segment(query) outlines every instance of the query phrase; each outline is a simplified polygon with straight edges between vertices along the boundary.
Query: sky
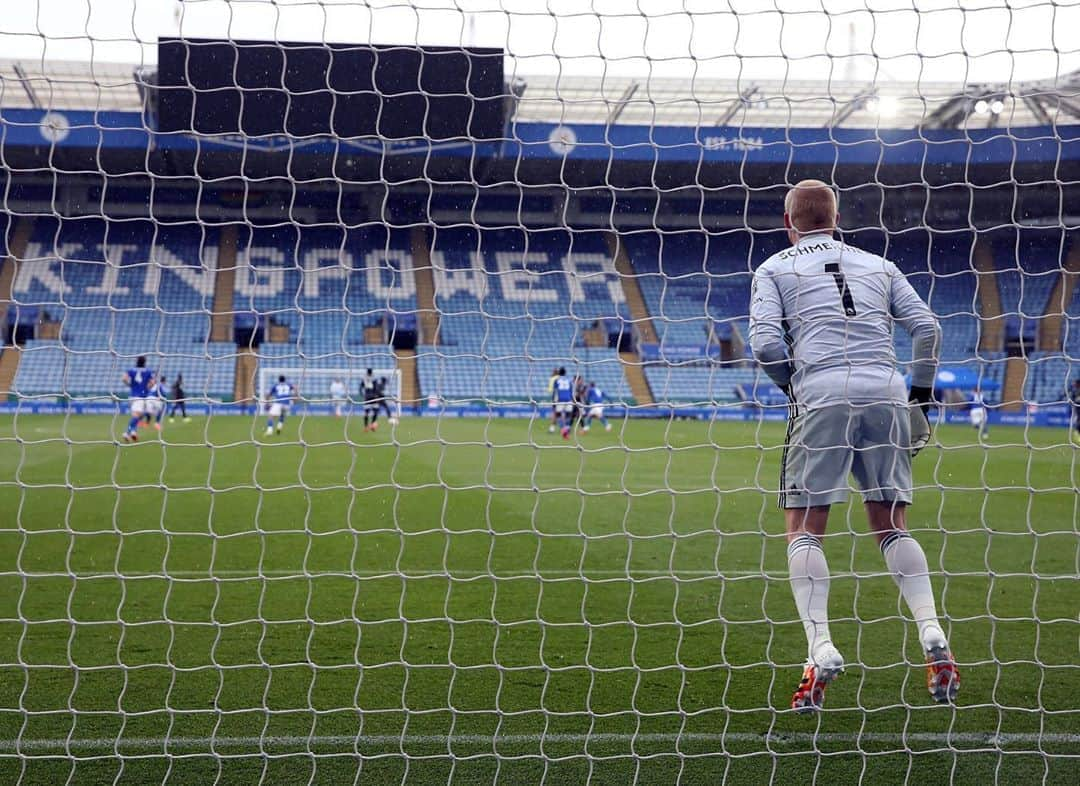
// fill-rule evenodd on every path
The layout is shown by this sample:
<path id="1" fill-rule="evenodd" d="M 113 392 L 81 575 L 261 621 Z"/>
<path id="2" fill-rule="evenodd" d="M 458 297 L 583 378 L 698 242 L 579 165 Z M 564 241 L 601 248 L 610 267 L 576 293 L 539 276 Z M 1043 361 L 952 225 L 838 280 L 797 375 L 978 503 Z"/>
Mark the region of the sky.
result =
<path id="1" fill-rule="evenodd" d="M 704 0 L 8 0 L 0 17 L 0 53 L 11 59 L 46 59 L 153 64 L 159 35 L 279 40 L 494 46 L 508 50 L 507 73 L 689 78 L 788 79 L 852 79 L 868 82 L 1010 82 L 1061 77 L 1080 68 L 1080 0 Z"/>

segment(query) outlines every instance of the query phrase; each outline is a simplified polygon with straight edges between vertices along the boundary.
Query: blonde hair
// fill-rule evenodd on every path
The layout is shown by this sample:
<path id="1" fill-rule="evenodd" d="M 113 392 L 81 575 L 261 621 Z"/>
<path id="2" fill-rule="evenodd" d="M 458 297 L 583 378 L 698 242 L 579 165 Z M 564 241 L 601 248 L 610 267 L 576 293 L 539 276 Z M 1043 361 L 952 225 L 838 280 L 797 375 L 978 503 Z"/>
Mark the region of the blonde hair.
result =
<path id="1" fill-rule="evenodd" d="M 836 225 L 837 209 L 836 197 L 832 189 L 822 181 L 814 179 L 807 179 L 797 183 L 785 196 L 785 212 L 793 229 L 801 235 L 820 229 L 834 229 Z"/>

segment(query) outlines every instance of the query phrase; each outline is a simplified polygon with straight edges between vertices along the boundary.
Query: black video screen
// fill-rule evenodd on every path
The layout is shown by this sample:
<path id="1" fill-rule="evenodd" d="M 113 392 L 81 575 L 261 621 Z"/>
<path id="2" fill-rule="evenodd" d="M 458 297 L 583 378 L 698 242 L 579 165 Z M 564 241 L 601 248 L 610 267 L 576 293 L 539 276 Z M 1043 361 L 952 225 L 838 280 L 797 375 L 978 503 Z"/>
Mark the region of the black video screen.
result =
<path id="1" fill-rule="evenodd" d="M 503 53 L 500 49 L 211 40 L 172 38 L 159 41 L 157 113 L 159 131 L 205 134 L 241 134 L 251 136 L 287 134 L 299 137 L 327 134 L 341 137 L 426 138 L 436 140 L 463 138 L 486 140 L 502 137 L 505 107 Z"/>

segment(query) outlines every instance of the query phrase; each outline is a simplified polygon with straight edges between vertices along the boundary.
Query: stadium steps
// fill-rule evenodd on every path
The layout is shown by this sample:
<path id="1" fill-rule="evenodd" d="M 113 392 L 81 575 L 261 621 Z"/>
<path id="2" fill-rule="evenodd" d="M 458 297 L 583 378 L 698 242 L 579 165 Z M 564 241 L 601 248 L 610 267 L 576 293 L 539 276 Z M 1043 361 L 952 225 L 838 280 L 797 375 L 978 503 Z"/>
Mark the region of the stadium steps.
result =
<path id="1" fill-rule="evenodd" d="M 585 346 L 591 348 L 604 348 L 608 347 L 608 337 L 606 332 L 603 328 L 597 327 L 589 327 L 581 331 Z"/>
<path id="2" fill-rule="evenodd" d="M 228 225 L 222 228 L 219 239 L 218 269 L 215 278 L 213 309 L 211 325 L 211 341 L 230 342 L 233 337 L 234 298 L 237 252 L 237 231 L 235 225 Z"/>
<path id="3" fill-rule="evenodd" d="M 1005 321 L 1002 315 L 1002 304 L 992 250 L 989 244 L 982 240 L 976 240 L 973 253 L 973 261 L 976 272 L 977 295 L 980 307 L 980 328 L 979 349 L 984 352 L 998 352 L 1004 349 L 1004 331 Z"/>
<path id="4" fill-rule="evenodd" d="M 253 401 L 256 397 L 256 377 L 258 369 L 258 358 L 253 349 L 249 347 L 238 347 L 238 353 L 236 359 L 235 375 L 233 395 L 234 401 L 241 402 Z"/>
<path id="5" fill-rule="evenodd" d="M 1002 396 L 1002 408 L 1006 411 L 1018 411 L 1022 409 L 1025 403 L 1024 398 L 1024 392 L 1027 378 L 1028 366 L 1026 359 L 1021 356 L 1014 356 L 1007 359 Z"/>
<path id="6" fill-rule="evenodd" d="M 639 406 L 653 404 L 654 400 L 651 389 L 645 376 L 640 358 L 635 352 L 620 352 L 619 357 L 623 367 L 625 376 L 633 396 Z"/>
<path id="7" fill-rule="evenodd" d="M 6 346 L 0 352 L 0 401 L 5 401 L 13 389 L 21 358 L 21 349 L 15 346 Z"/>
<path id="8" fill-rule="evenodd" d="M 22 218 L 17 221 L 8 241 L 9 255 L 4 258 L 0 270 L 0 330 L 6 335 L 8 308 L 12 300 L 12 289 L 17 267 L 17 260 L 23 258 L 33 229 L 33 221 L 28 218 Z M 4 346 L 0 351 L 0 401 L 5 400 L 12 390 L 21 359 L 21 350 L 14 346 Z"/>
<path id="9" fill-rule="evenodd" d="M 12 289 L 17 267 L 17 260 L 23 258 L 33 230 L 33 221 L 28 218 L 21 218 L 16 223 L 9 237 L 8 246 L 9 254 L 4 259 L 0 268 L 0 319 L 6 329 L 6 316 L 8 307 L 12 299 Z"/>
<path id="10" fill-rule="evenodd" d="M 643 343 L 658 344 L 659 340 L 639 284 L 637 275 L 622 238 L 614 232 L 606 236 L 609 250 L 614 259 L 616 269 L 619 274 L 625 298 L 633 323 L 637 329 L 639 340 Z"/>
<path id="11" fill-rule="evenodd" d="M 414 227 L 411 233 L 411 245 L 417 306 L 419 313 L 421 333 L 420 342 L 429 345 L 437 345 L 439 341 L 439 314 L 434 303 L 434 282 L 428 235 L 424 227 Z"/>
<path id="12" fill-rule="evenodd" d="M 1041 352 L 1059 352 L 1063 346 L 1063 326 L 1080 274 L 1080 235 L 1074 234 L 1064 267 L 1049 297 L 1043 318 L 1040 323 L 1038 347 Z"/>
<path id="13" fill-rule="evenodd" d="M 417 354 L 415 350 L 399 349 L 395 351 L 397 366 L 401 374 L 401 407 L 412 406 L 419 406 L 421 396 L 417 365 Z"/>

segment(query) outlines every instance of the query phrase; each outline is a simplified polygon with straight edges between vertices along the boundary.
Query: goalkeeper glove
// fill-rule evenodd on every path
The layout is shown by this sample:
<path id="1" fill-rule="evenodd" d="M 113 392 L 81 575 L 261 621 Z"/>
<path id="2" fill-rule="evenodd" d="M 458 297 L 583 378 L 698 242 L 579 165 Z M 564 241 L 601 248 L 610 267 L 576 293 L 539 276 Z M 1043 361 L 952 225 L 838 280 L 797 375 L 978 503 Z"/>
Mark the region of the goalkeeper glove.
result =
<path id="1" fill-rule="evenodd" d="M 929 412 L 932 401 L 932 389 L 928 387 L 920 387 L 912 386 L 909 399 L 909 409 L 911 440 L 911 451 L 912 457 L 916 456 L 929 442 L 932 431 L 929 419 Z"/>

